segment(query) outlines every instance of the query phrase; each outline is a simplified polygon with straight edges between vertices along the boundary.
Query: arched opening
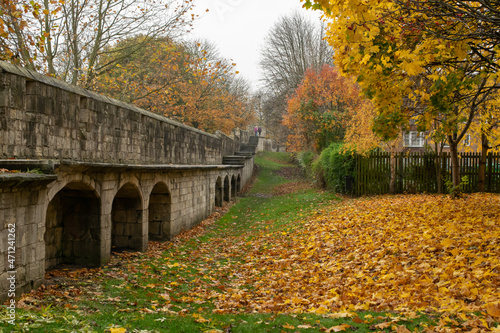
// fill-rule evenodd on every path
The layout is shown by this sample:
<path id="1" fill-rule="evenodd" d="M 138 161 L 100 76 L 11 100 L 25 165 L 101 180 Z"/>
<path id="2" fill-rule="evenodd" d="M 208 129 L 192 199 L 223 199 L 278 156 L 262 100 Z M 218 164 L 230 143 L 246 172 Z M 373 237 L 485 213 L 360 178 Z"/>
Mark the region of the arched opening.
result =
<path id="1" fill-rule="evenodd" d="M 218 207 L 222 207 L 223 205 L 223 190 L 221 177 L 218 177 L 216 182 L 215 191 L 215 206 Z"/>
<path id="2" fill-rule="evenodd" d="M 236 179 L 234 175 L 232 175 L 231 180 L 231 196 L 232 198 L 236 197 Z"/>
<path id="3" fill-rule="evenodd" d="M 236 188 L 237 193 L 240 193 L 242 191 L 241 184 L 241 175 L 238 175 L 237 179 L 237 183 Z"/>
<path id="4" fill-rule="evenodd" d="M 230 201 L 230 183 L 229 178 L 227 175 L 224 180 L 224 200 L 226 201 Z"/>
<path id="5" fill-rule="evenodd" d="M 73 182 L 68 184 L 56 194 L 47 207 L 46 218 L 46 228 L 44 236 L 45 246 L 45 269 L 49 269 L 61 264 L 72 264 L 96 266 L 100 264 L 100 219 L 101 215 L 100 200 L 95 191 L 86 184 L 79 182 Z"/>
<path id="6" fill-rule="evenodd" d="M 171 211 L 171 196 L 168 187 L 164 182 L 159 182 L 153 189 L 150 197 L 148 209 L 149 215 L 148 220 L 149 238 L 152 239 L 159 240 L 170 239 L 171 233 L 170 234 Z"/>
<path id="7" fill-rule="evenodd" d="M 135 250 L 142 250 L 143 237 L 142 232 L 142 226 L 143 212 L 141 196 L 139 191 L 135 185 L 128 183 L 121 188 L 116 195 L 113 201 L 112 210 L 112 247 L 118 250 L 128 249 Z"/>

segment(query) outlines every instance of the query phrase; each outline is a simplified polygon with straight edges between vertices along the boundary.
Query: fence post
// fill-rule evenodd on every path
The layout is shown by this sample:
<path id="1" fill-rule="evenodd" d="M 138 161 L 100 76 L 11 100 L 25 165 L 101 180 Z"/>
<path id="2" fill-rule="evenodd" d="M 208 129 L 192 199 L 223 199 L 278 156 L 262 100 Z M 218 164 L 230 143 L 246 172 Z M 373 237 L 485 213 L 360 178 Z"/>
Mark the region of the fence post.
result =
<path id="1" fill-rule="evenodd" d="M 487 164 L 487 192 L 491 192 L 492 183 L 493 167 L 493 156 L 491 152 L 488 153 Z"/>

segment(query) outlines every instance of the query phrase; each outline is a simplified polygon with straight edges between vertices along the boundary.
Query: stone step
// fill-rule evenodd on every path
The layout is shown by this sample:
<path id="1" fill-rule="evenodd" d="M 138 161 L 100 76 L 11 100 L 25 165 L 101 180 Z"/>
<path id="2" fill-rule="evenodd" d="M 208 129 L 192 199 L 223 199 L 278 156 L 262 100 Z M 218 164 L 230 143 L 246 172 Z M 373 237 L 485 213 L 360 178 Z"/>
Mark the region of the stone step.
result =
<path id="1" fill-rule="evenodd" d="M 253 151 L 239 151 L 241 152 L 236 152 L 235 155 L 238 156 L 251 157 L 255 155 L 255 152 Z"/>
<path id="2" fill-rule="evenodd" d="M 257 145 L 251 144 L 245 144 L 241 145 L 241 151 L 248 151 L 255 152 L 257 148 Z"/>
<path id="3" fill-rule="evenodd" d="M 223 164 L 226 165 L 244 165 L 245 163 L 245 159 L 247 159 L 243 156 L 224 156 L 223 159 Z"/>

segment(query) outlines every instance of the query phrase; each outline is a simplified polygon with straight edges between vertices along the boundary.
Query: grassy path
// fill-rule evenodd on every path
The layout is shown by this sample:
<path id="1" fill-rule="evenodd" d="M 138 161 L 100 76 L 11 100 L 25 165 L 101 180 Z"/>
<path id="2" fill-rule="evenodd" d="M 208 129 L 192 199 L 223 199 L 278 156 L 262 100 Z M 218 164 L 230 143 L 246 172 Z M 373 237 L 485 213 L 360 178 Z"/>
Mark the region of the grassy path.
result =
<path id="1" fill-rule="evenodd" d="M 446 197 L 404 196 L 340 200 L 333 194 L 314 189 L 300 177 L 286 154 L 266 153 L 255 157 L 261 171 L 251 189 L 234 203 L 227 205 L 201 224 L 166 243 L 151 242 L 146 253 L 116 253 L 107 267 L 96 269 L 61 269 L 48 272 L 46 286 L 19 299 L 15 326 L 8 324 L 5 309 L 0 309 L 0 332 L 141 332 L 380 332 L 468 332 L 497 331 L 500 302 L 498 287 L 500 272 L 499 230 L 495 221 L 500 220 L 500 198 L 494 195 L 474 196 L 462 202 L 450 202 Z M 472 224 L 443 221 L 454 215 L 461 221 L 474 216 Z"/>

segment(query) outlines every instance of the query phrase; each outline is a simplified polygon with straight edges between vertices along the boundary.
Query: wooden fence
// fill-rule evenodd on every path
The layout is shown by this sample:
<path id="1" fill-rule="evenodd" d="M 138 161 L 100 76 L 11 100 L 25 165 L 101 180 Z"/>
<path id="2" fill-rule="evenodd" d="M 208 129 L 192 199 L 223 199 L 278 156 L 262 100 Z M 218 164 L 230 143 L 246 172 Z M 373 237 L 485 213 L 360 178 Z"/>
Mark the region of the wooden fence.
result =
<path id="1" fill-rule="evenodd" d="M 442 184 L 441 189 L 443 193 L 447 193 L 446 181 L 451 179 L 451 161 L 449 153 L 444 153 L 438 159 L 435 154 L 423 153 L 400 153 L 395 155 L 393 163 L 395 170 L 395 193 L 438 193 L 438 171 L 441 175 Z M 355 176 L 350 192 L 355 195 L 362 195 L 385 194 L 390 193 L 391 169 L 391 153 L 380 152 L 365 156 L 355 156 Z M 469 193 L 478 191 L 480 153 L 459 153 L 460 177 L 468 177 L 463 186 L 463 191 Z M 486 160 L 486 174 L 485 191 L 493 193 L 500 193 L 500 153 L 493 154 L 489 153 Z"/>

